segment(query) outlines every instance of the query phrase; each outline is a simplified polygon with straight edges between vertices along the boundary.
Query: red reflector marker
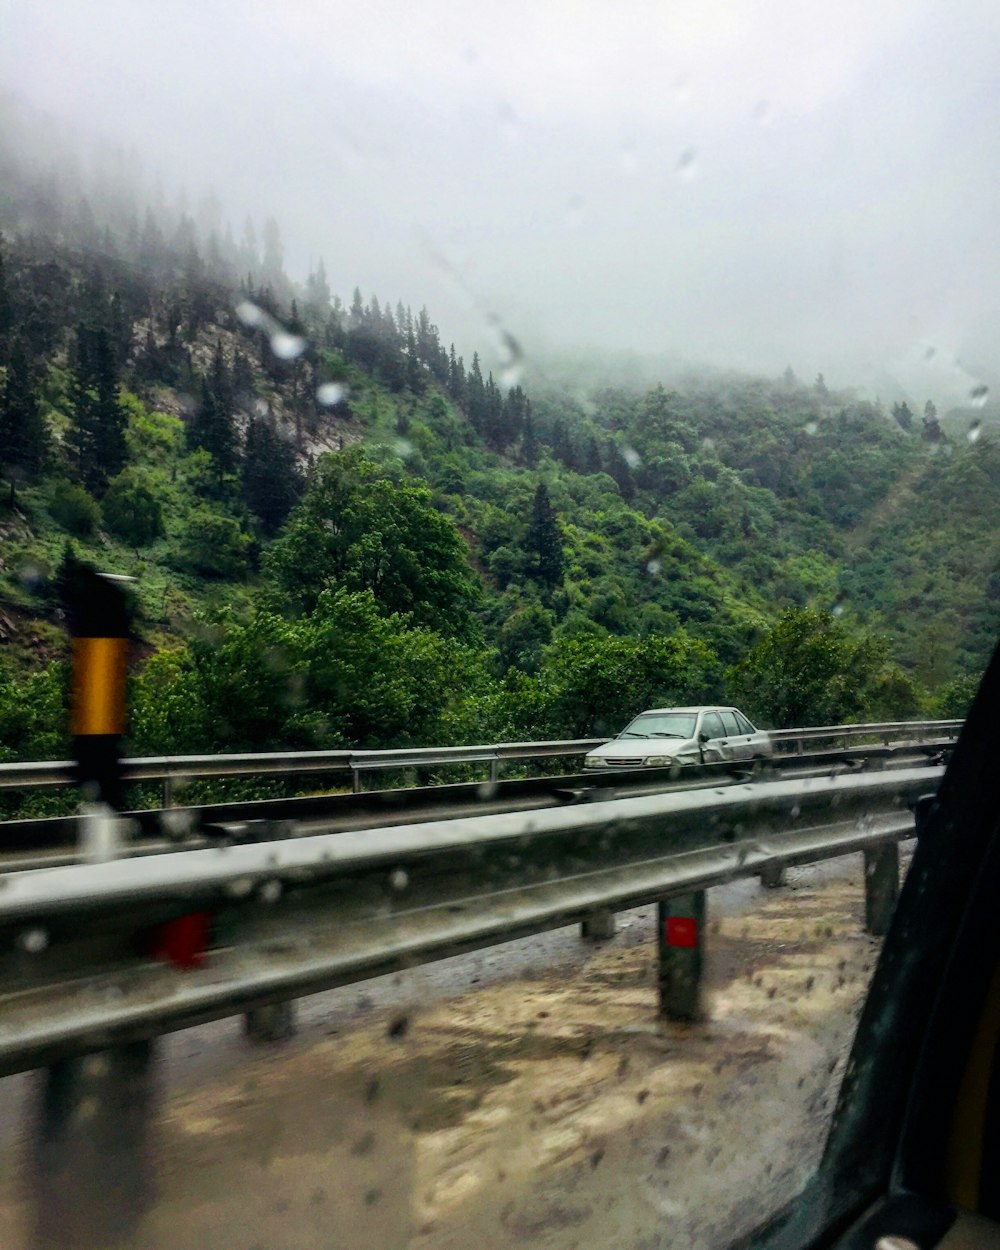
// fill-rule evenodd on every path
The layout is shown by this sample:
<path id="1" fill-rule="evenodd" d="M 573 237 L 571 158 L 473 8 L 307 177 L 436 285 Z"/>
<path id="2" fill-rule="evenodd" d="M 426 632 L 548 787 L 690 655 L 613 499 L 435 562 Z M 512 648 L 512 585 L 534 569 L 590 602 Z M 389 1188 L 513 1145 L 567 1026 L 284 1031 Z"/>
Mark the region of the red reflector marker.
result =
<path id="1" fill-rule="evenodd" d="M 666 944 L 671 947 L 678 947 L 695 948 L 698 943 L 698 921 L 692 917 L 677 917 L 671 916 L 666 919 Z"/>
<path id="2" fill-rule="evenodd" d="M 154 957 L 182 969 L 196 968 L 203 965 L 209 937 L 210 912 L 198 912 L 182 916 L 166 922 L 159 927 L 154 944 Z"/>

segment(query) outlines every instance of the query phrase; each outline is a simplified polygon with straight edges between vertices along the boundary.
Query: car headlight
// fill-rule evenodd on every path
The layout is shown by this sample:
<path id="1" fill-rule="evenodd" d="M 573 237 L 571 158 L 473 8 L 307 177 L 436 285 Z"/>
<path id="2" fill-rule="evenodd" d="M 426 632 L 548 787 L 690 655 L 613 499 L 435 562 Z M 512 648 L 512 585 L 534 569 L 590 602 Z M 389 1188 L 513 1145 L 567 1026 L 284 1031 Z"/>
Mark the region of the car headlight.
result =
<path id="1" fill-rule="evenodd" d="M 643 759 L 644 766 L 669 766 L 674 762 L 672 756 L 650 756 Z"/>
<path id="2" fill-rule="evenodd" d="M 584 768 L 592 768 L 601 767 L 603 762 L 599 757 L 585 757 L 584 762 Z"/>

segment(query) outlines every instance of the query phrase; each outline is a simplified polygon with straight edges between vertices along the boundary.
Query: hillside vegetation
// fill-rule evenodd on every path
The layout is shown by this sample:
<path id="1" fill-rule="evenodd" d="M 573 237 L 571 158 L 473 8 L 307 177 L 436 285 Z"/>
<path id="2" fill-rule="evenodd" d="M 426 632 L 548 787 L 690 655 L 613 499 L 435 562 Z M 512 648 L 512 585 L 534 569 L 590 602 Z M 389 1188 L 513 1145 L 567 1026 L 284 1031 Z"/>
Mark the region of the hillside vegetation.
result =
<path id="1" fill-rule="evenodd" d="M 134 578 L 136 629 L 128 750 L 155 753 L 284 747 L 388 746 L 611 733 L 644 705 L 727 697 L 769 724 L 961 712 L 995 639 L 1000 615 L 1000 446 L 989 432 L 947 435 L 929 404 L 922 419 L 810 383 L 731 376 L 680 378 L 642 393 L 610 388 L 581 395 L 528 382 L 512 339 L 498 376 L 447 346 L 428 314 L 355 293 L 346 303 L 333 294 L 321 264 L 300 289 L 285 275 L 276 223 L 239 242 L 180 211 L 152 213 L 120 187 L 96 208 L 81 188 L 57 184 L 21 155 L 0 151 L 0 759 L 65 755 L 66 653 L 59 587 L 73 559 Z"/>

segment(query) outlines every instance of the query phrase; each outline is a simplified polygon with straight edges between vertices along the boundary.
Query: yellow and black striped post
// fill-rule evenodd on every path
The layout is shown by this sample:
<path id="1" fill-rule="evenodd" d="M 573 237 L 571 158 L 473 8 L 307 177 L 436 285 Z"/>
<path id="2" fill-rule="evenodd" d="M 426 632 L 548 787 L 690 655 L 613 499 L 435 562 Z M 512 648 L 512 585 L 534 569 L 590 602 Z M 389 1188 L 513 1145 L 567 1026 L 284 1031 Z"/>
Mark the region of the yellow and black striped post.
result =
<path id="1" fill-rule="evenodd" d="M 125 691 L 126 669 L 131 632 L 127 599 L 121 584 L 78 562 L 69 571 L 64 584 L 64 599 L 72 640 L 72 675 L 70 721 L 79 784 L 87 800 L 120 809 L 123 800 L 120 766 L 120 742 L 125 729 Z"/>
<path id="2" fill-rule="evenodd" d="M 83 1057 L 60 1060 L 42 1071 L 37 1096 L 37 1122 L 32 1142 L 33 1246 L 40 1250 L 98 1250 L 127 1241 L 155 1197 L 151 1131 L 158 1099 L 154 1042 L 144 1038 Z M 117 852 L 115 827 L 123 799 L 119 749 L 125 726 L 125 676 L 131 633 L 127 597 L 121 584 L 77 562 L 63 576 L 63 600 L 72 637 L 72 673 L 70 726 L 85 809 L 80 854 L 97 860 L 109 858 Z M 88 824 L 106 830 L 103 840 L 87 833 Z"/>

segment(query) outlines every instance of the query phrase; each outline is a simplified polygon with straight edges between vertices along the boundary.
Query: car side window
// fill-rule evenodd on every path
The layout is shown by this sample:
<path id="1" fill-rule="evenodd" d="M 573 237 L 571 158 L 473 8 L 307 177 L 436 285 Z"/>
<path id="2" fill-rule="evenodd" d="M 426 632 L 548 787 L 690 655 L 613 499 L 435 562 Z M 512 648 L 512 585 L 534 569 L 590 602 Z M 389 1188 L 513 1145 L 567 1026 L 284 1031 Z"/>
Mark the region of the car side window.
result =
<path id="1" fill-rule="evenodd" d="M 724 711 L 720 713 L 726 735 L 731 736 L 735 736 L 743 732 L 739 726 L 735 714 L 731 711 Z"/>
<path id="2" fill-rule="evenodd" d="M 711 739 L 719 738 L 724 736 L 724 732 L 722 722 L 718 714 L 714 712 L 710 712 L 705 715 L 703 719 L 702 730 Z"/>
<path id="3" fill-rule="evenodd" d="M 739 712 L 735 712 L 734 714 L 738 724 L 740 732 L 746 734 L 754 734 L 756 731 L 750 722 Z"/>

